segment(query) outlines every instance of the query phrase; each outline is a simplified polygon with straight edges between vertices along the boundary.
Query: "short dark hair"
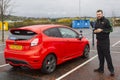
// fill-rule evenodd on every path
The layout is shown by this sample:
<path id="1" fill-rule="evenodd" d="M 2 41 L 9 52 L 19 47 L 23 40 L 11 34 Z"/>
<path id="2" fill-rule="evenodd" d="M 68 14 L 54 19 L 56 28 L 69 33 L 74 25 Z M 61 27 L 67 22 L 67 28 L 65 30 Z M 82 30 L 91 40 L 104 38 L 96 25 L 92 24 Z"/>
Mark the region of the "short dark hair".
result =
<path id="1" fill-rule="evenodd" d="M 103 11 L 101 10 L 97 10 L 97 12 L 99 12 L 103 13 Z"/>

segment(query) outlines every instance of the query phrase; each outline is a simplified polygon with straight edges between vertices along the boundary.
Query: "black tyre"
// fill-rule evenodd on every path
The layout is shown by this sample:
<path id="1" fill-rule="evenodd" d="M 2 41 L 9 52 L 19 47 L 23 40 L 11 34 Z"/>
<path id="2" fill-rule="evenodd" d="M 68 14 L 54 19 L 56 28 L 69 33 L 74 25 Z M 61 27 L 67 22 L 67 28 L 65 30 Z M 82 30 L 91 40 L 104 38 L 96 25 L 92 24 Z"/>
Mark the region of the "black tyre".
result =
<path id="1" fill-rule="evenodd" d="M 85 58 L 89 58 L 89 53 L 90 49 L 88 45 L 86 45 L 84 49 L 84 52 L 82 57 Z"/>
<path id="2" fill-rule="evenodd" d="M 44 59 L 41 70 L 42 73 L 49 73 L 53 72 L 56 68 L 56 57 L 53 55 L 51 54 L 49 55 Z"/>

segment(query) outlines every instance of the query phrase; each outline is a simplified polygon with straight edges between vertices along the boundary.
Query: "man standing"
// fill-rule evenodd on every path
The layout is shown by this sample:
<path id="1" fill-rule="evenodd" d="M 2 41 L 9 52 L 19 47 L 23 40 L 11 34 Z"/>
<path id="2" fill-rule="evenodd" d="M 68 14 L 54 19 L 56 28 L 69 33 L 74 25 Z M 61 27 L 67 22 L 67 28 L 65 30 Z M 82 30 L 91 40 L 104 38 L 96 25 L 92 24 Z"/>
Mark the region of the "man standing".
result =
<path id="1" fill-rule="evenodd" d="M 94 70 L 94 72 L 104 73 L 104 63 L 106 59 L 108 67 L 108 68 L 110 72 L 110 75 L 113 76 L 114 76 L 114 68 L 112 63 L 112 59 L 110 53 L 110 42 L 109 35 L 112 30 L 112 26 L 110 24 L 109 20 L 104 17 L 103 15 L 103 11 L 101 10 L 97 10 L 96 14 L 97 16 L 97 20 L 95 24 L 95 28 L 94 32 L 96 35 L 97 43 L 97 47 L 99 62 L 99 68 Z"/>

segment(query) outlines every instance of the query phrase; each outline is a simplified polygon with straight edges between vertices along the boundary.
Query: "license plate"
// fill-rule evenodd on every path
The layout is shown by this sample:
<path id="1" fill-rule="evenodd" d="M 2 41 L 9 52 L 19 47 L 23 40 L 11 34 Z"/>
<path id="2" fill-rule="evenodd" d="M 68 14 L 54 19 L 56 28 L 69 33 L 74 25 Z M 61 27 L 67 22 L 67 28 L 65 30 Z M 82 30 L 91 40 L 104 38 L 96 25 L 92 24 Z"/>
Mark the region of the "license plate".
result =
<path id="1" fill-rule="evenodd" d="M 22 50 L 24 48 L 20 45 L 10 45 L 10 49 L 18 50 Z"/>

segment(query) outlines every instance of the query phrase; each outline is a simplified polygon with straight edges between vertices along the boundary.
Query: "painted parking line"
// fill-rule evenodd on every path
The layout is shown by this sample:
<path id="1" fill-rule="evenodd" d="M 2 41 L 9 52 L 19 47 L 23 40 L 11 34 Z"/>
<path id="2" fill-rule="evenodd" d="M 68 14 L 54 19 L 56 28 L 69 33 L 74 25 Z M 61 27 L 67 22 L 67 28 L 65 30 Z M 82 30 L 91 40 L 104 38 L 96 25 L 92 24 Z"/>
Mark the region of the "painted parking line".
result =
<path id="1" fill-rule="evenodd" d="M 7 45 L 5 44 L 1 44 L 0 47 L 3 46 Z"/>
<path id="2" fill-rule="evenodd" d="M 98 55 L 95 55 L 95 56 L 86 61 L 80 65 L 76 67 L 68 72 L 57 78 L 56 80 L 61 80 L 62 79 L 73 72 L 82 67 L 96 58 Z M 3 67 L 10 65 L 8 64 L 2 64 L 4 65 L 0 65 L 0 68 Z M 112 45 L 112 47 L 116 46 L 120 41 L 116 42 L 116 43 Z M 111 52 L 119 53 L 120 53 L 120 52 L 113 51 Z M 97 51 L 95 50 L 90 50 L 93 51 Z M 0 53 L 4 53 L 2 52 L 0 52 Z"/>
<path id="3" fill-rule="evenodd" d="M 62 79 L 73 72 L 82 67 L 86 64 L 95 59 L 98 55 L 95 55 L 95 56 L 86 61 L 82 64 L 76 67 L 63 75 L 57 78 L 56 80 L 61 80 Z"/>
<path id="4" fill-rule="evenodd" d="M 111 51 L 112 53 L 116 53 L 120 54 L 120 52 L 115 51 Z"/>
<path id="5" fill-rule="evenodd" d="M 116 42 L 116 43 L 111 46 L 114 47 L 119 43 L 120 43 L 120 41 Z"/>
<path id="6" fill-rule="evenodd" d="M 79 65 L 73 69 L 68 72 L 57 78 L 56 79 L 56 80 L 60 80 L 67 76 L 78 69 L 82 67 L 96 58 L 98 55 L 95 55 L 95 56 L 81 64 L 82 65 Z M 112 47 L 113 47 L 117 45 L 120 41 L 117 42 L 112 45 Z M 93 51 L 97 51 L 95 50 L 90 50 Z M 113 52 L 115 52 L 114 50 Z M 118 53 L 117 51 L 116 53 Z"/>
<path id="7" fill-rule="evenodd" d="M 0 68 L 3 67 L 10 65 L 8 64 L 3 64 L 5 65 L 0 65 Z"/>
<path id="8" fill-rule="evenodd" d="M 0 52 L 0 54 L 3 53 L 5 52 Z"/>
<path id="9" fill-rule="evenodd" d="M 120 53 L 120 52 L 112 50 L 111 53 Z M 97 50 L 89 50 L 92 51 L 96 51 L 97 53 Z"/>

